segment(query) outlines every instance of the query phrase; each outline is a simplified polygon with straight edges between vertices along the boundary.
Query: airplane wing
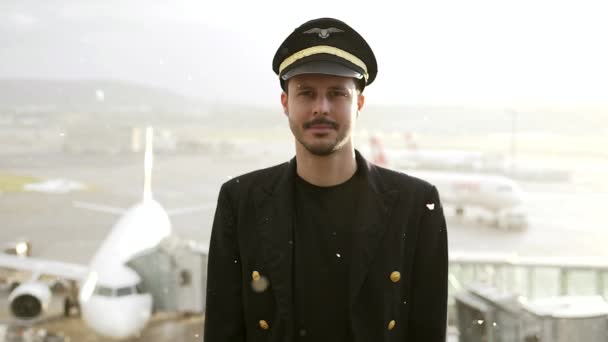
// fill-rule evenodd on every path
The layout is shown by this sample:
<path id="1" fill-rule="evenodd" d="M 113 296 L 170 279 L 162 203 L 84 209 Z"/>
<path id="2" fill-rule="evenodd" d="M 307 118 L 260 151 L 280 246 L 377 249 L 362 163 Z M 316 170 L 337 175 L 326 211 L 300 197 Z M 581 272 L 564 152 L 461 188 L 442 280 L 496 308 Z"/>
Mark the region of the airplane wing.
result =
<path id="1" fill-rule="evenodd" d="M 0 253 L 0 268 L 6 268 L 10 269 L 30 271 L 35 274 L 40 274 L 49 275 L 67 279 L 80 281 L 85 279 L 89 271 L 88 267 L 81 265 L 35 258 L 26 258 L 14 255 Z"/>
<path id="2" fill-rule="evenodd" d="M 175 216 L 184 214 L 188 214 L 199 211 L 211 210 L 215 208 L 215 204 L 202 204 L 204 205 L 199 205 L 187 207 L 177 208 L 167 210 L 167 214 L 170 216 Z"/>
<path id="3" fill-rule="evenodd" d="M 123 208 L 94 203 L 81 201 L 73 201 L 72 203 L 74 207 L 84 209 L 112 214 L 120 215 L 124 214 L 127 210 Z M 180 215 L 193 213 L 199 211 L 211 210 L 215 208 L 215 204 L 205 204 L 203 205 L 199 205 L 186 207 L 176 208 L 170 209 L 166 211 L 169 216 L 176 216 Z"/>
<path id="4" fill-rule="evenodd" d="M 101 204 L 91 203 L 92 202 L 77 201 L 73 201 L 73 206 L 77 208 L 86 209 L 95 211 L 102 212 L 119 215 L 123 214 L 127 211 L 124 208 L 114 207 Z"/>

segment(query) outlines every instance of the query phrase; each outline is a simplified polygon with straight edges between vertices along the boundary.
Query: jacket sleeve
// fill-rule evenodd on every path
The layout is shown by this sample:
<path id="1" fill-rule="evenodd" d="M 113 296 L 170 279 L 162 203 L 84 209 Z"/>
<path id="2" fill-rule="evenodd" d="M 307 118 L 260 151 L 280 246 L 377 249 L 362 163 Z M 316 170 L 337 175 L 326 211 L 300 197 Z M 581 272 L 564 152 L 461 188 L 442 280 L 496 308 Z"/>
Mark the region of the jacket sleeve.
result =
<path id="1" fill-rule="evenodd" d="M 243 314 L 241 288 L 241 263 L 233 208 L 228 195 L 227 186 L 225 183 L 220 190 L 210 239 L 207 269 L 207 283 L 204 328 L 204 342 L 245 342 L 245 328 Z"/>
<path id="2" fill-rule="evenodd" d="M 446 342 L 447 318 L 448 256 L 447 237 L 447 229 L 443 210 L 437 190 L 434 185 L 426 196 L 418 233 L 413 272 L 413 279 L 409 320 L 407 341 Z"/>

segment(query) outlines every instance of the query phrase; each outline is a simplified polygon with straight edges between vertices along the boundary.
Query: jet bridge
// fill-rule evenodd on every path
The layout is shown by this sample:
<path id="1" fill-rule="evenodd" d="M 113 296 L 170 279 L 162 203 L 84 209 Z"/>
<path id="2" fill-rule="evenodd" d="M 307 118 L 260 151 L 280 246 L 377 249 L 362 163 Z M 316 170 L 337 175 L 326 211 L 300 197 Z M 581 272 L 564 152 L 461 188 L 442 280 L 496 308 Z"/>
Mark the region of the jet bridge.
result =
<path id="1" fill-rule="evenodd" d="M 154 312 L 174 312 L 203 313 L 205 300 L 207 255 L 209 248 L 189 240 L 183 240 L 173 235 L 164 239 L 158 246 L 140 253 L 129 261 L 127 265 L 136 271 L 142 279 L 140 286 L 142 291 L 153 294 Z"/>
<path id="2" fill-rule="evenodd" d="M 450 256 L 450 275 L 449 300 L 450 324 L 457 328 L 459 342 L 536 342 L 608 341 L 608 265 L 605 260 L 592 258 L 548 258 L 466 254 L 453 252 Z"/>

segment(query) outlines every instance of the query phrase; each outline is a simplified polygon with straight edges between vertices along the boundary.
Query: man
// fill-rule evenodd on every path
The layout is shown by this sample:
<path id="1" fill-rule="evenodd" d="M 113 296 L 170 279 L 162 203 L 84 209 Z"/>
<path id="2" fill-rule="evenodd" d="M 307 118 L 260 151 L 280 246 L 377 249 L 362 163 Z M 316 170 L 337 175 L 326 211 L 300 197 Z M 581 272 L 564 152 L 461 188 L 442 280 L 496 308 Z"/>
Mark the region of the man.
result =
<path id="1" fill-rule="evenodd" d="M 371 342 L 386 341 L 445 342 L 446 329 L 447 291 L 447 232 L 441 204 L 435 187 L 422 180 L 370 164 L 354 147 L 352 134 L 357 117 L 364 104 L 363 89 L 374 81 L 377 71 L 376 61 L 372 50 L 359 34 L 345 23 L 331 18 L 321 18 L 304 23 L 285 39 L 274 56 L 273 69 L 278 75 L 282 89 L 281 102 L 295 140 L 296 157 L 286 163 L 237 177 L 222 185 L 210 240 L 204 342 L 294 341 Z"/>

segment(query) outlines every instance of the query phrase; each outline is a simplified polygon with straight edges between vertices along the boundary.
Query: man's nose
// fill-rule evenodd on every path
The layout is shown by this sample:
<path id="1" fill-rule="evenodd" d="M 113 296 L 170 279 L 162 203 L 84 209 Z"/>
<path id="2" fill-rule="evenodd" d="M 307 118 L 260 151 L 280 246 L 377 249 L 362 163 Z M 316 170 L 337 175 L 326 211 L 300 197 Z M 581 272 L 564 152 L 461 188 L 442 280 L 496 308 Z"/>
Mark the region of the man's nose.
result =
<path id="1" fill-rule="evenodd" d="M 329 100 L 324 96 L 318 96 L 316 100 L 315 101 L 313 111 L 314 114 L 317 115 L 319 114 L 324 115 L 328 114 L 329 110 Z"/>

